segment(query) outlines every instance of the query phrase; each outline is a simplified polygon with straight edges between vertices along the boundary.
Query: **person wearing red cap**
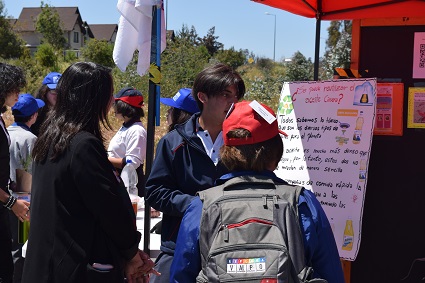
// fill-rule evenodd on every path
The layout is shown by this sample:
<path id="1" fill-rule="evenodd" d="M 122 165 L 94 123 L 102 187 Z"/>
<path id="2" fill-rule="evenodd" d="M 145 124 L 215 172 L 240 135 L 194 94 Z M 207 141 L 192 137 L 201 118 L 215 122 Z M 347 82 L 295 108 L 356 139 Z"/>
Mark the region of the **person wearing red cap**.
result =
<path id="1" fill-rule="evenodd" d="M 275 114 L 272 109 L 265 105 L 254 102 L 243 101 L 235 104 L 234 108 L 223 124 L 224 145 L 220 150 L 220 158 L 224 165 L 229 169 L 230 173 L 224 175 L 216 181 L 216 185 L 224 187 L 228 190 L 238 190 L 238 183 L 242 189 L 249 183 L 252 189 L 262 189 L 266 183 L 291 185 L 276 176 L 274 172 L 283 154 L 283 144 L 281 135 L 287 135 L 279 130 Z M 314 269 L 313 278 L 324 278 L 330 283 L 343 283 L 344 279 L 339 256 L 329 222 L 320 204 L 312 192 L 302 188 L 298 201 L 298 208 L 300 228 L 303 236 L 305 255 L 305 261 Z M 199 242 L 201 217 L 203 209 L 203 204 L 199 197 L 195 197 L 188 207 L 182 221 L 178 235 L 174 258 L 171 268 L 170 282 L 190 283 L 201 282 L 196 280 L 202 268 Z M 219 190 L 216 186 L 209 190 Z"/>
<path id="2" fill-rule="evenodd" d="M 152 276 L 151 283 L 163 282 L 169 283 L 169 272 L 174 252 L 178 229 L 183 215 L 187 207 L 194 197 L 197 191 L 208 189 L 214 184 L 214 180 L 228 171 L 219 160 L 218 152 L 223 143 L 222 130 L 222 125 L 226 115 L 232 104 L 236 102 L 245 95 L 245 85 L 240 75 L 228 65 L 219 63 L 208 66 L 196 76 L 192 89 L 192 95 L 198 105 L 200 112 L 194 114 L 185 123 L 177 125 L 158 142 L 156 153 L 151 172 L 146 182 L 146 200 L 149 205 L 163 213 L 161 236 L 161 252 L 156 261 L 156 269 L 161 272 L 161 276 Z"/>
<path id="3" fill-rule="evenodd" d="M 141 121 L 144 116 L 143 105 L 143 96 L 141 92 L 131 87 L 127 87 L 120 90 L 114 97 L 115 101 L 113 107 L 117 119 L 123 121 L 123 123 L 121 127 L 110 141 L 108 148 L 108 158 L 109 160 L 117 170 L 119 174 L 129 159 L 133 163 L 138 175 L 138 195 L 144 197 L 145 176 L 144 175 L 143 166 L 146 155 L 146 151 L 147 133 Z"/>

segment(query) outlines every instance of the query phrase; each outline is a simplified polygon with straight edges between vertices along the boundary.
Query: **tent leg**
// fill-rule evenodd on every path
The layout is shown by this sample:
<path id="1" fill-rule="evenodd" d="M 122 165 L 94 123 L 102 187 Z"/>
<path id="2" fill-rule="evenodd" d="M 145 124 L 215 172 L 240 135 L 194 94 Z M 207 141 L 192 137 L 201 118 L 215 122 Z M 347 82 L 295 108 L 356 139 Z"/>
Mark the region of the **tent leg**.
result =
<path id="1" fill-rule="evenodd" d="M 159 87 L 150 79 L 149 82 L 148 118 L 147 125 L 147 146 L 146 151 L 145 174 L 147 179 L 151 171 L 154 155 L 154 147 L 155 125 L 155 118 L 159 117 L 159 111 L 157 111 L 159 98 Z M 150 63 L 154 64 L 160 68 L 160 53 L 160 49 L 156 46 L 161 43 L 161 25 L 160 19 L 158 27 L 157 18 L 161 19 L 161 9 L 153 6 L 152 12 L 153 16 L 151 38 L 151 46 Z M 145 200 L 144 223 L 144 228 L 143 243 L 144 251 L 150 256 L 150 232 L 151 218 L 150 213 L 151 209 Z M 149 78 L 152 77 L 151 73 Z"/>
<path id="2" fill-rule="evenodd" d="M 320 44 L 320 36 L 321 24 L 321 20 L 319 16 L 316 20 L 316 27 L 315 46 L 315 50 L 314 69 L 314 81 L 318 81 L 319 63 Z"/>
<path id="3" fill-rule="evenodd" d="M 341 260 L 342 265 L 344 274 L 345 283 L 350 283 L 351 275 L 351 261 Z"/>

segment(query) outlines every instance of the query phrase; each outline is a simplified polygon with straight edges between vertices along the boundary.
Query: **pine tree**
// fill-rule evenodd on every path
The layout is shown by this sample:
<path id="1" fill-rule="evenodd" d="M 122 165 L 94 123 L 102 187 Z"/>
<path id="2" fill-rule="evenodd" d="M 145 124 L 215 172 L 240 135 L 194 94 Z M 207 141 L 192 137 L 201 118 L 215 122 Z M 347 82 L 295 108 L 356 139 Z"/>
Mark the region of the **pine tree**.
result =
<path id="1" fill-rule="evenodd" d="M 287 64 L 286 81 L 306 81 L 313 80 L 314 67 L 311 58 L 307 58 L 299 51 L 298 51 L 292 56 L 292 61 Z"/>
<path id="2" fill-rule="evenodd" d="M 6 17 L 5 7 L 4 2 L 0 0 L 0 57 L 5 59 L 14 58 L 18 58 L 23 54 L 24 44 L 23 40 L 14 33 L 11 26 L 9 21 Z"/>
<path id="3" fill-rule="evenodd" d="M 48 43 L 54 47 L 54 48 L 59 50 L 64 48 L 66 43 L 66 39 L 65 39 L 61 21 L 58 12 L 50 6 L 42 1 L 40 6 L 42 10 L 38 16 L 36 22 L 36 30 L 43 35 L 42 43 Z"/>
<path id="4" fill-rule="evenodd" d="M 342 21 L 332 21 L 328 29 L 328 38 L 326 42 L 326 47 L 324 57 L 322 61 L 322 66 L 326 73 L 322 75 L 322 79 L 331 79 L 333 75 L 334 68 L 340 67 L 341 68 L 350 68 L 351 54 L 351 38 L 352 22 L 349 20 Z"/>

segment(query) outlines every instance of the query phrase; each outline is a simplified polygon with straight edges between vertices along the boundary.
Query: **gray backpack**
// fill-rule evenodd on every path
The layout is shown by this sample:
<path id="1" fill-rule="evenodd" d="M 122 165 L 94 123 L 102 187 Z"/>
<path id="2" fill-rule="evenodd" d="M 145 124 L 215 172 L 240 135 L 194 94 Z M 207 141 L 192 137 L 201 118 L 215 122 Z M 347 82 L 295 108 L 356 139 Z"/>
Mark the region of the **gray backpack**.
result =
<path id="1" fill-rule="evenodd" d="M 298 199 L 303 187 L 288 185 L 275 185 L 272 180 L 263 176 L 243 176 L 232 178 L 222 185 L 197 193 L 203 202 L 203 208 L 199 239 L 202 269 L 197 278 L 197 282 L 247 282 L 269 283 L 280 282 L 289 283 L 310 282 L 325 283 L 328 281 L 321 279 L 307 280 L 308 276 L 312 273 L 312 269 L 305 266 L 305 259 L 303 241 L 298 219 Z"/>

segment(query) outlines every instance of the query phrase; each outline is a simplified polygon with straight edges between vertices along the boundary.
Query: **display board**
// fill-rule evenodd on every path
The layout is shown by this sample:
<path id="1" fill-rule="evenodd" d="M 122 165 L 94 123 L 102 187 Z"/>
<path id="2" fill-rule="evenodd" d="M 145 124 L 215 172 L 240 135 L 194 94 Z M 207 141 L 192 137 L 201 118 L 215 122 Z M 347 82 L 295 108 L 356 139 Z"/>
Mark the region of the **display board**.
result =
<path id="1" fill-rule="evenodd" d="M 350 79 L 346 80 L 311 82 L 296 82 L 284 83 L 277 112 L 279 127 L 288 134 L 284 141 L 284 154 L 275 174 L 290 183 L 303 186 L 313 191 L 324 209 L 330 222 L 339 251 L 340 257 L 349 260 L 355 260 L 359 248 L 361 237 L 361 225 L 364 199 L 366 191 L 368 165 L 371 148 L 375 116 L 376 96 L 376 79 Z"/>
<path id="2" fill-rule="evenodd" d="M 403 107 L 404 87 L 404 83 L 378 83 L 377 86 L 376 119 L 374 130 L 374 135 L 389 135 L 402 136 L 403 132 Z"/>
<path id="3" fill-rule="evenodd" d="M 425 88 L 410 87 L 408 94 L 408 106 L 407 127 L 410 128 L 425 128 Z"/>

